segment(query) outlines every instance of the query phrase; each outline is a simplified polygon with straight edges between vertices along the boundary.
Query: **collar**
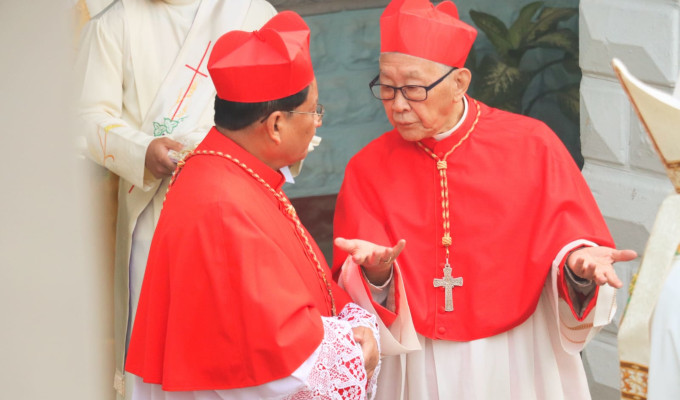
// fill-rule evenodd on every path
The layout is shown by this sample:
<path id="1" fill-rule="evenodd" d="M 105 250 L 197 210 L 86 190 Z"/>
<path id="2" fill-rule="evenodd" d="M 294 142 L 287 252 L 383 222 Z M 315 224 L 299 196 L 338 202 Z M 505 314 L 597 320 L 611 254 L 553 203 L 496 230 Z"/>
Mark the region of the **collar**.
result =
<path id="1" fill-rule="evenodd" d="M 440 157 L 443 157 L 450 148 L 458 143 L 461 137 L 465 135 L 472 126 L 476 118 L 478 110 L 471 101 L 468 95 L 465 95 L 465 101 L 467 105 L 465 112 L 459 123 L 448 136 L 438 141 L 438 140 L 432 137 L 421 140 L 422 144 L 431 149 L 434 153 Z M 477 102 L 476 107 L 481 107 L 481 104 Z"/>
<path id="2" fill-rule="evenodd" d="M 272 169 L 263 162 L 248 152 L 232 140 L 222 134 L 214 127 L 213 127 L 206 136 L 204 140 L 198 145 L 197 150 L 205 150 L 225 153 L 230 155 L 245 165 L 258 175 L 275 190 L 279 192 L 285 181 L 284 176 L 278 171 Z M 244 169 L 243 173 L 248 173 Z M 229 160 L 224 161 L 231 162 Z"/>
<path id="3" fill-rule="evenodd" d="M 467 116 L 468 110 L 469 109 L 468 104 L 467 98 L 464 96 L 463 98 L 464 112 L 458 122 L 454 126 L 454 127 L 449 130 L 445 132 L 434 135 L 434 140 L 440 141 L 448 137 L 462 125 L 465 120 Z"/>

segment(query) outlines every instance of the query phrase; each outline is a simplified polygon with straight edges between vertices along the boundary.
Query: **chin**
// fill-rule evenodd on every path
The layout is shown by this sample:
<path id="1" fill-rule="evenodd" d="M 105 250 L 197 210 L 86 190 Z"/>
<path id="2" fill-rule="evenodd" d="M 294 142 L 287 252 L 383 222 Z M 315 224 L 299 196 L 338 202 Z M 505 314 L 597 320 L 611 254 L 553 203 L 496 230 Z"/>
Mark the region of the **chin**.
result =
<path id="1" fill-rule="evenodd" d="M 397 126 L 397 130 L 402 138 L 407 141 L 414 142 L 421 140 L 427 136 L 426 134 L 419 130 L 412 128 L 400 126 Z"/>

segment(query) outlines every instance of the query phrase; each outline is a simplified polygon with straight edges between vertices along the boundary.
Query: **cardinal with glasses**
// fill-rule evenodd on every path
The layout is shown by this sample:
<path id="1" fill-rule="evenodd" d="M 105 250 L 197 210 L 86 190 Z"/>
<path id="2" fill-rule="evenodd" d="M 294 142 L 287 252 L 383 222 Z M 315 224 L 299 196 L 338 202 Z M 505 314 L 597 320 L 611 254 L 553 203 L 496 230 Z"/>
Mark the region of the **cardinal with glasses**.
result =
<path id="1" fill-rule="evenodd" d="M 393 288 L 403 284 L 420 350 L 384 358 L 377 397 L 383 399 L 590 399 L 587 381 L 579 352 L 602 327 L 610 322 L 615 312 L 615 289 L 622 286 L 612 264 L 637 257 L 632 250 L 616 250 L 603 216 L 575 162 L 558 138 L 542 121 L 492 108 L 467 95 L 472 73 L 463 66 L 477 33 L 475 29 L 460 20 L 455 4 L 445 0 L 435 7 L 427 0 L 392 0 L 380 18 L 381 46 L 378 75 L 369 85 L 374 97 L 381 101 L 393 129 L 369 143 L 349 161 L 337 202 L 334 224 L 335 245 L 334 276 L 342 281 L 347 272 L 360 267 L 363 281 L 358 288 L 347 288 L 358 299 L 362 297 L 381 304 L 375 311 L 395 341 L 403 341 L 404 313 L 404 299 L 395 297 Z M 362 240 L 388 246 L 403 238 L 408 245 L 395 259 L 375 257 Z"/>

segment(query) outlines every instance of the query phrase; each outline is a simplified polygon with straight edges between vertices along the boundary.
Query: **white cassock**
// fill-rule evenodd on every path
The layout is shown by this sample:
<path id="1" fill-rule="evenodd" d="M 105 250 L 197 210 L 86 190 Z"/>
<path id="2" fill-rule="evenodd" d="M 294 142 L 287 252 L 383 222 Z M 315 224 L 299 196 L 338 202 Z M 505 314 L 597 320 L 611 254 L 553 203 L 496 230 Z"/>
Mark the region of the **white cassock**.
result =
<path id="1" fill-rule="evenodd" d="M 534 313 L 522 324 L 506 332 L 490 337 L 467 342 L 435 340 L 416 334 L 421 350 L 413 350 L 412 342 L 407 345 L 408 349 L 401 349 L 404 354 L 387 356 L 383 360 L 376 399 L 445 400 L 451 399 L 484 400 L 512 399 L 517 400 L 571 400 L 590 399 L 588 385 L 579 352 L 613 317 L 616 310 L 615 289 L 607 285 L 600 287 L 596 305 L 584 321 L 577 321 L 565 300 L 559 298 L 557 289 L 558 263 L 568 251 L 581 245 L 595 245 L 591 242 L 576 241 L 565 247 L 556 257 Z M 411 334 L 403 332 L 412 329 L 412 322 L 398 318 L 389 328 L 389 332 L 400 332 L 403 338 L 412 341 Z M 344 282 L 340 281 L 356 302 L 366 308 L 363 301 L 357 299 L 364 290 L 360 281 Z M 387 290 L 372 287 L 373 299 L 379 302 L 385 297 Z M 381 329 L 381 337 L 384 354 L 390 334 Z"/>
<path id="2" fill-rule="evenodd" d="M 201 141 L 213 124 L 215 90 L 206 68 L 210 48 L 220 36 L 230 30 L 257 30 L 277 12 L 265 0 L 165 0 L 161 1 L 139 0 L 117 0 L 91 20 L 83 29 L 76 65 L 77 78 L 83 78 L 77 110 L 78 134 L 85 138 L 88 156 L 120 177 L 116 237 L 115 284 L 114 292 L 115 314 L 114 328 L 116 365 L 115 387 L 121 396 L 125 391 L 125 381 L 131 382 L 131 377 L 122 378 L 126 344 L 134 317 L 152 235 L 160 212 L 168 181 L 156 179 L 145 167 L 145 156 L 148 145 L 156 137 L 167 136 L 190 147 Z"/>

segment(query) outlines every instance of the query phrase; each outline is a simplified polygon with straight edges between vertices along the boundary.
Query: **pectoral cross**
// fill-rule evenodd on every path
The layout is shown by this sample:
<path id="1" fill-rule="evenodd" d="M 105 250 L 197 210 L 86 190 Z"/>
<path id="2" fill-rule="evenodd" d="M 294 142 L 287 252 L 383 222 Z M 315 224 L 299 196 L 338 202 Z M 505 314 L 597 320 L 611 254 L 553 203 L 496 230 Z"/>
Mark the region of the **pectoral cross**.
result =
<path id="1" fill-rule="evenodd" d="M 444 276 L 442 279 L 436 278 L 432 281 L 435 288 L 444 287 L 445 291 L 445 311 L 453 311 L 454 309 L 453 305 L 452 292 L 453 287 L 458 286 L 463 286 L 463 278 L 461 277 L 453 278 L 451 274 L 452 273 L 452 269 L 447 261 L 443 269 Z"/>

